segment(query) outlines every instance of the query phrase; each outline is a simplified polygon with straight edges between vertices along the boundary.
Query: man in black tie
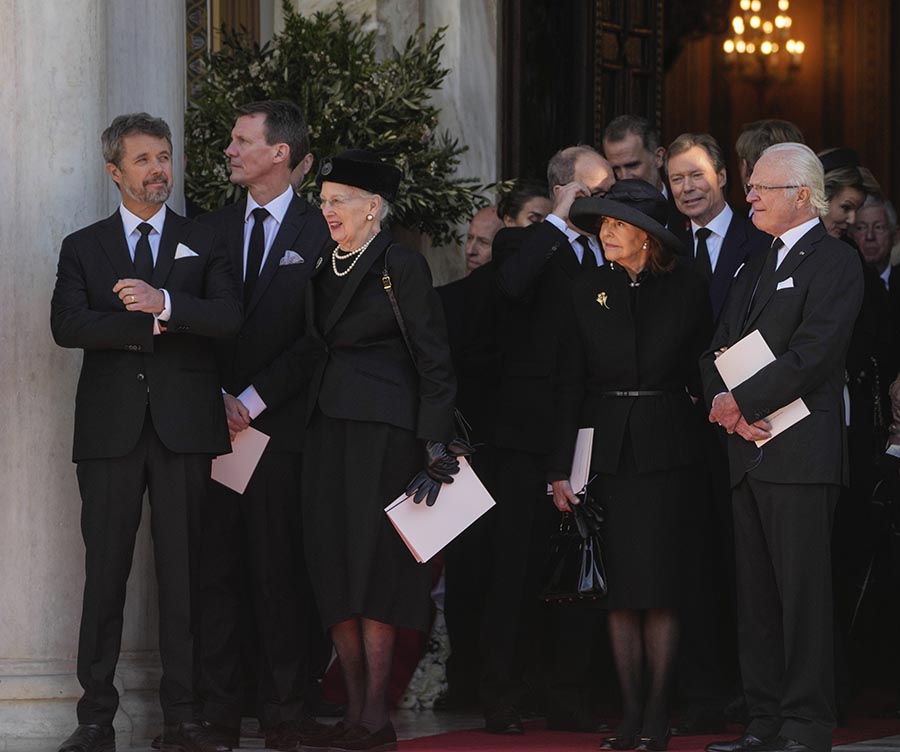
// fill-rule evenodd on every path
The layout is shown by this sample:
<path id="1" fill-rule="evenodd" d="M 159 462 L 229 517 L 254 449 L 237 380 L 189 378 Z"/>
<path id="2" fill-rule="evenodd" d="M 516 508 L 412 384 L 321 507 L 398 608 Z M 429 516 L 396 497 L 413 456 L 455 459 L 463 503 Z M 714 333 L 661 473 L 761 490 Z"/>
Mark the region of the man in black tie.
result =
<path id="1" fill-rule="evenodd" d="M 710 426 L 704 438 L 707 473 L 705 479 L 698 479 L 698 493 L 702 493 L 707 506 L 704 513 L 698 517 L 701 525 L 697 539 L 701 575 L 683 611 L 679 678 L 680 688 L 686 704 L 680 723 L 672 729 L 673 735 L 691 735 L 720 732 L 724 729 L 723 712 L 738 685 L 737 657 L 734 609 L 730 599 L 720 599 L 717 594 L 734 592 L 734 553 L 730 493 L 724 437 L 716 427 Z M 771 238 L 754 227 L 748 218 L 733 211 L 725 200 L 726 172 L 723 152 L 710 134 L 684 133 L 674 140 L 666 152 L 667 173 L 676 206 L 690 221 L 689 249 L 695 268 L 710 284 L 710 295 L 714 317 L 718 319 L 737 270 L 751 257 L 768 249 Z"/>
<path id="2" fill-rule="evenodd" d="M 77 672 L 84 693 L 78 704 L 78 729 L 60 746 L 59 752 L 108 752 L 116 750 L 112 722 L 119 703 L 114 678 L 120 647 L 126 589 L 145 490 L 149 490 L 152 535 L 159 593 L 159 647 L 163 673 L 159 692 L 165 725 L 163 739 L 171 750 L 217 752 L 204 725 L 194 721 L 195 688 L 192 634 L 196 613 L 196 591 L 202 511 L 213 456 L 229 451 L 227 426 L 217 379 L 212 339 L 232 337 L 240 325 L 242 309 L 223 248 L 211 231 L 166 209 L 172 186 L 172 150 L 170 130 L 164 121 L 142 113 L 116 117 L 101 137 L 107 172 L 121 191 L 122 203 L 112 216 L 63 239 L 51 309 L 51 329 L 58 345 L 85 350 L 76 399 L 74 453 L 82 502 L 82 533 L 86 549 L 84 601 L 79 639 Z"/>
<path id="3" fill-rule="evenodd" d="M 311 166 L 308 130 L 303 113 L 290 101 L 262 101 L 239 107 L 227 151 L 233 183 L 248 188 L 245 199 L 198 219 L 225 237 L 235 283 L 243 286 L 244 321 L 236 337 L 220 343 L 217 353 L 230 432 L 238 439 L 250 426 L 270 439 L 243 495 L 214 482 L 210 496 L 211 513 L 204 534 L 201 652 L 201 684 L 204 720 L 215 724 L 224 741 L 237 741 L 246 681 L 242 681 L 242 653 L 256 669 L 256 710 L 269 749 L 292 750 L 319 730 L 305 704 L 315 677 L 324 637 L 307 579 L 301 543 L 299 512 L 307 363 L 301 344 L 305 321 L 304 291 L 329 234 L 321 213 L 293 191 L 291 176 L 297 165 Z M 250 612 L 256 640 L 242 628 L 241 615 Z"/>
<path id="4" fill-rule="evenodd" d="M 492 543 L 484 576 L 486 582 L 481 651 L 483 673 L 480 691 L 487 731 L 500 734 L 523 733 L 517 707 L 525 692 L 524 674 L 540 665 L 540 652 L 535 647 L 537 593 L 544 550 L 550 532 L 558 523 L 558 514 L 546 495 L 545 462 L 552 435 L 554 373 L 561 315 L 574 279 L 588 268 L 604 263 L 597 237 L 583 232 L 568 221 L 569 209 L 577 196 L 604 195 L 615 182 L 610 164 L 591 147 L 572 146 L 555 153 L 548 165 L 548 182 L 552 190 L 553 210 L 543 221 L 520 230 L 518 244 L 495 257 L 499 345 L 502 365 L 495 426 L 497 511 L 493 512 Z M 585 709 L 575 707 L 584 697 L 575 697 L 576 702 L 551 702 L 549 723 L 552 727 L 581 728 Z M 560 680 L 584 673 L 584 667 L 567 664 L 559 667 Z M 583 629 L 576 638 L 592 639 L 589 629 Z"/>
<path id="5" fill-rule="evenodd" d="M 734 283 L 709 351 L 700 359 L 710 419 L 727 431 L 735 533 L 740 664 L 750 723 L 740 739 L 707 745 L 710 752 L 825 752 L 830 751 L 834 714 L 831 573 L 830 546 L 833 515 L 841 484 L 847 481 L 847 457 L 842 394 L 846 353 L 863 294 L 863 273 L 856 256 L 847 245 L 829 235 L 818 217 L 826 210 L 822 165 L 810 148 L 794 142 L 770 146 L 757 161 L 746 189 L 756 227 L 776 238 L 770 251 L 750 259 Z M 731 391 L 726 387 L 715 366 L 715 358 L 754 330 L 760 332 L 775 358 Z M 810 414 L 774 437 L 767 417 L 800 397 Z"/>
<path id="6" fill-rule="evenodd" d="M 602 141 L 604 155 L 612 167 L 617 180 L 632 178 L 644 180 L 650 184 L 666 197 L 669 207 L 666 227 L 675 234 L 686 248 L 689 244 L 686 218 L 678 209 L 664 178 L 663 169 L 666 151 L 660 142 L 660 134 L 646 118 L 628 114 L 615 117 L 605 128 Z"/>
<path id="7" fill-rule="evenodd" d="M 672 194 L 679 211 L 689 218 L 695 268 L 710 282 L 710 294 L 714 315 L 718 319 L 736 273 L 749 257 L 768 249 L 771 238 L 757 229 L 749 219 L 734 212 L 725 200 L 726 172 L 723 152 L 713 137 L 708 134 L 684 133 L 674 140 L 667 150 L 666 163 Z"/>

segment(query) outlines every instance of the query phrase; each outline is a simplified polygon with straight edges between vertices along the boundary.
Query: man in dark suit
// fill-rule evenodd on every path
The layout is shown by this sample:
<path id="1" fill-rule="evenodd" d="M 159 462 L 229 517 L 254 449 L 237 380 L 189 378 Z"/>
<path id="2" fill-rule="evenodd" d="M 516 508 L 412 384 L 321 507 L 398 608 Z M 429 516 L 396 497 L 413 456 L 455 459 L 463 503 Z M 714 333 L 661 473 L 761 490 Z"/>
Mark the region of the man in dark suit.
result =
<path id="1" fill-rule="evenodd" d="M 308 128 L 300 109 L 288 101 L 262 101 L 239 107 L 228 150 L 232 182 L 248 189 L 243 200 L 200 218 L 226 239 L 234 281 L 244 292 L 244 322 L 237 336 L 220 344 L 217 352 L 229 429 L 236 438 L 251 425 L 270 439 L 243 495 L 215 482 L 210 493 L 212 513 L 204 533 L 201 669 L 204 719 L 219 726 L 226 739 L 238 737 L 245 684 L 241 681 L 241 649 L 255 649 L 250 662 L 257 666 L 257 712 L 269 749 L 292 750 L 318 729 L 304 703 L 316 638 L 322 639 L 318 617 L 307 581 L 300 532 L 300 472 L 304 430 L 306 360 L 299 346 L 304 330 L 304 290 L 329 234 L 321 213 L 293 192 L 291 173 L 298 164 L 310 165 Z M 254 617 L 256 644 L 242 636 L 241 613 L 250 608 Z M 252 601 L 241 598 L 243 576 Z"/>
<path id="2" fill-rule="evenodd" d="M 160 694 L 165 726 L 163 737 L 170 749 L 215 752 L 204 724 L 195 723 L 192 630 L 196 615 L 196 573 L 203 501 L 207 491 L 212 456 L 229 451 L 227 426 L 218 385 L 212 339 L 233 337 L 241 323 L 241 308 L 224 249 L 211 231 L 174 213 L 164 205 L 172 189 L 171 131 L 163 120 L 141 113 L 117 117 L 101 136 L 106 169 L 121 191 L 122 204 L 112 216 L 63 239 L 51 309 L 51 329 L 58 345 L 85 349 L 77 393 L 73 453 L 82 501 L 82 531 L 86 549 L 86 577 L 78 653 L 78 678 L 85 691 L 78 705 L 79 728 L 60 746 L 60 752 L 103 752 L 116 749 L 112 723 L 119 701 L 113 680 L 120 647 L 126 587 L 145 489 L 149 489 L 160 611 L 159 645 L 163 671 Z"/>
<path id="3" fill-rule="evenodd" d="M 755 225 L 775 238 L 769 253 L 751 258 L 736 279 L 709 351 L 700 359 L 711 420 L 727 430 L 735 534 L 740 664 L 750 723 L 741 739 L 707 745 L 710 752 L 797 752 L 830 750 L 834 716 L 830 535 L 835 505 L 848 471 L 842 396 L 845 360 L 852 329 L 862 301 L 863 281 L 858 259 L 845 244 L 828 235 L 818 216 L 825 208 L 822 165 L 808 147 L 792 142 L 769 147 L 758 161 L 746 187 Z M 715 367 L 716 356 L 754 330 L 758 330 L 776 358 L 729 392 Z M 767 416 L 801 397 L 811 414 L 759 447 L 754 443 L 772 437 Z"/>
<path id="4" fill-rule="evenodd" d="M 612 167 L 617 180 L 632 178 L 641 179 L 649 183 L 667 198 L 669 209 L 666 227 L 675 234 L 684 246 L 688 247 L 689 229 L 687 218 L 680 212 L 666 183 L 663 173 L 666 150 L 661 144 L 659 133 L 646 118 L 630 115 L 622 115 L 613 119 L 605 128 L 602 139 L 604 155 Z"/>
<path id="5" fill-rule="evenodd" d="M 573 279 L 585 269 L 604 263 L 596 236 L 590 236 L 568 223 L 568 212 L 576 196 L 603 195 L 615 181 L 610 165 L 589 146 L 573 146 L 556 153 L 548 165 L 548 182 L 552 190 L 553 210 L 544 221 L 519 231 L 519 245 L 493 259 L 498 293 L 498 338 L 502 361 L 494 436 L 496 451 L 496 502 L 493 555 L 482 623 L 482 678 L 480 692 L 487 730 L 496 733 L 522 733 L 522 726 L 517 707 L 524 693 L 522 662 L 516 648 L 536 629 L 534 609 L 540 575 L 541 553 L 557 514 L 546 495 L 544 460 L 551 444 L 553 405 L 553 382 L 560 315 Z M 527 656 L 528 664 L 538 663 L 534 653 Z"/>
<path id="6" fill-rule="evenodd" d="M 672 728 L 673 735 L 692 735 L 724 731 L 723 711 L 738 683 L 737 658 L 733 607 L 729 608 L 730 599 L 716 599 L 717 594 L 734 592 L 734 584 L 731 504 L 724 437 L 715 426 L 710 426 L 703 441 L 707 472 L 706 509 L 698 518 L 702 526 L 697 537 L 701 575 L 682 611 L 682 627 L 680 679 L 682 693 L 687 703 L 680 723 Z M 666 151 L 666 167 L 673 198 L 679 211 L 689 218 L 688 251 L 694 267 L 708 282 L 714 318 L 718 319 L 736 273 L 749 258 L 768 249 L 772 239 L 757 229 L 748 218 L 733 211 L 725 200 L 726 170 L 723 152 L 710 134 L 685 133 L 676 138 Z M 720 609 L 709 608 L 710 601 L 720 603 Z"/>

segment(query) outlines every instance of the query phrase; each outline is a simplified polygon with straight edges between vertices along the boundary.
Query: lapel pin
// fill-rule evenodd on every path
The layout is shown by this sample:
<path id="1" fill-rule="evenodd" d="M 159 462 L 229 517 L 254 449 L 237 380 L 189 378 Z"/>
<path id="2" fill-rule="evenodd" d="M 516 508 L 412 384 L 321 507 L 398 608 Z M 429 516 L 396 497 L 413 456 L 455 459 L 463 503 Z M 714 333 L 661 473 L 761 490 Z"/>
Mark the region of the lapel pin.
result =
<path id="1" fill-rule="evenodd" d="M 323 258 L 320 256 L 317 260 L 315 267 L 317 269 L 321 266 L 323 262 Z"/>
<path id="2" fill-rule="evenodd" d="M 805 255 L 805 251 L 801 251 L 803 250 L 799 251 L 799 255 L 801 256 Z"/>
<path id="3" fill-rule="evenodd" d="M 601 291 L 596 298 L 596 302 L 609 311 L 609 307 L 607 303 L 607 294 L 605 291 Z"/>

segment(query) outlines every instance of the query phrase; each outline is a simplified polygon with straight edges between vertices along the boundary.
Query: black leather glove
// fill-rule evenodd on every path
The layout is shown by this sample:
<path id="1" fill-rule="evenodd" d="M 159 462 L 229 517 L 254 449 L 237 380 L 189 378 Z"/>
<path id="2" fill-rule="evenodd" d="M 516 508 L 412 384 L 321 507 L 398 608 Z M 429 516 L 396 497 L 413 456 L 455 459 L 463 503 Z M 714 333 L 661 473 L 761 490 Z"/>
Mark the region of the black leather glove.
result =
<path id="1" fill-rule="evenodd" d="M 427 506 L 433 506 L 436 501 L 442 483 L 453 483 L 452 476 L 459 472 L 459 463 L 455 455 L 450 452 L 447 445 L 441 442 L 427 441 L 425 447 L 425 468 L 417 474 L 407 486 L 406 490 L 407 496 L 413 496 L 414 503 L 420 503 L 425 498 Z M 457 449 L 461 448 L 458 444 Z"/>

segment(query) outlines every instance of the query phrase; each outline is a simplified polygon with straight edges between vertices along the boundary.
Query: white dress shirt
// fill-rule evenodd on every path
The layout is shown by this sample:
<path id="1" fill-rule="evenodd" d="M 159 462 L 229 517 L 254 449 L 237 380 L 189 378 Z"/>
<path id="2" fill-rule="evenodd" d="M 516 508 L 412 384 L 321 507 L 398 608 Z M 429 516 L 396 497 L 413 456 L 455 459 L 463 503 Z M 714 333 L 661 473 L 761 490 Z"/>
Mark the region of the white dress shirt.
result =
<path id="1" fill-rule="evenodd" d="M 294 195 L 293 188 L 289 185 L 283 193 L 263 206 L 269 213 L 264 222 L 265 247 L 260 271 L 264 266 L 273 242 L 283 221 Z M 247 409 L 252 420 L 258 417 L 266 408 L 266 404 L 252 384 L 236 396 Z M 245 278 L 246 272 L 249 241 L 255 219 L 252 213 L 254 209 L 260 206 L 248 192 L 244 222 L 243 265 Z"/>
<path id="2" fill-rule="evenodd" d="M 158 212 L 149 219 L 145 220 L 132 213 L 121 203 L 119 209 L 125 233 L 126 241 L 132 262 L 134 262 L 136 246 L 141 234 L 137 228 L 141 224 L 145 222 L 151 225 L 153 229 L 148 235 L 148 241 L 150 246 L 153 262 L 155 268 L 157 260 L 160 240 L 166 216 L 166 204 L 162 205 Z M 171 315 L 171 303 L 169 293 L 164 289 L 159 290 L 164 294 L 164 308 L 159 314 L 154 315 L 153 334 L 156 335 L 162 333 L 158 321 L 167 322 Z"/>
<path id="3" fill-rule="evenodd" d="M 706 243 L 712 271 L 714 272 L 728 228 L 733 216 L 733 211 L 726 202 L 722 211 L 705 226 L 712 233 L 707 237 Z M 696 259 L 697 231 L 702 227 L 691 220 L 691 226 L 692 236 L 694 240 L 694 256 Z"/>
<path id="4" fill-rule="evenodd" d="M 578 237 L 587 237 L 589 245 L 596 258 L 597 266 L 603 265 L 604 261 L 597 236 L 592 234 L 588 235 L 584 235 L 570 228 L 564 220 L 553 214 L 548 214 L 544 221 L 548 222 L 565 234 L 573 251 L 578 259 L 579 264 L 581 264 L 584 250 L 580 242 L 578 242 Z"/>
<path id="5" fill-rule="evenodd" d="M 784 244 L 778 251 L 778 257 L 776 263 L 776 269 L 780 266 L 786 256 L 794 245 L 808 232 L 821 221 L 816 217 L 786 231 L 779 236 Z"/>

